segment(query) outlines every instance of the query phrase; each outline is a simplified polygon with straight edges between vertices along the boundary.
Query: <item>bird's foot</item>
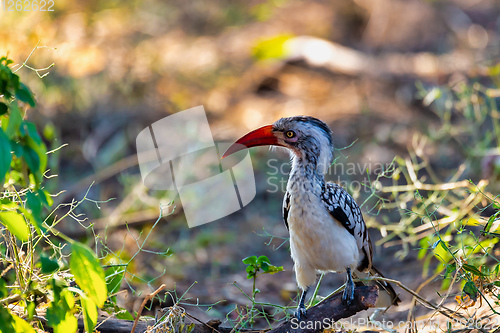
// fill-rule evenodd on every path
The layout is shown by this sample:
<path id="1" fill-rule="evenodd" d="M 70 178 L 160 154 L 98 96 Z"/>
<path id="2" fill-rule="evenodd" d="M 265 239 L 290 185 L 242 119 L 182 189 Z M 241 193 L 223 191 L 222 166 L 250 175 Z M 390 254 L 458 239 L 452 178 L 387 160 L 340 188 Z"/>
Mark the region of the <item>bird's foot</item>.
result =
<path id="1" fill-rule="evenodd" d="M 343 302 L 348 305 L 352 305 L 351 304 L 354 299 L 354 286 L 352 286 L 349 284 L 348 283 L 345 287 L 344 292 L 342 295 L 342 302 Z"/>
<path id="2" fill-rule="evenodd" d="M 302 319 L 307 317 L 306 312 L 305 304 L 305 300 L 309 287 L 307 287 L 307 288 L 303 290 L 296 312 L 294 314 L 296 318 L 300 321 Z"/>
<path id="3" fill-rule="evenodd" d="M 350 269 L 347 270 L 348 278 L 346 284 L 342 297 L 342 301 L 349 306 L 351 304 L 354 299 L 354 295 L 355 285 L 352 279 L 351 273 Z"/>
<path id="4" fill-rule="evenodd" d="M 342 300 L 345 304 L 350 305 L 354 299 L 354 285 L 347 283 L 342 296 Z"/>
<path id="5" fill-rule="evenodd" d="M 307 318 L 306 310 L 304 306 L 300 306 L 300 304 L 297 308 L 297 309 L 294 314 L 294 315 L 299 321 L 305 318 Z"/>

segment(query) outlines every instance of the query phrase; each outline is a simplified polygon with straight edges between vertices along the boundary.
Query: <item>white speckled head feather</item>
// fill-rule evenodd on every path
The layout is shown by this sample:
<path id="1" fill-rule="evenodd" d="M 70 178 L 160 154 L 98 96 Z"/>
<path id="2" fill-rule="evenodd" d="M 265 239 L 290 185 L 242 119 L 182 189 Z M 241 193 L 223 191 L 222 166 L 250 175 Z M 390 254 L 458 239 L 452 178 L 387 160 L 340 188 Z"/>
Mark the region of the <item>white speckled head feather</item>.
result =
<path id="1" fill-rule="evenodd" d="M 289 140 L 285 137 L 282 138 L 286 147 L 290 149 L 293 165 L 297 165 L 299 161 L 304 161 L 309 164 L 313 164 L 317 169 L 313 170 L 322 176 L 328 171 L 333 159 L 333 141 L 331 129 L 322 121 L 313 117 L 301 116 L 296 117 L 282 118 L 273 124 L 273 131 L 284 133 L 291 131 L 297 136 Z"/>

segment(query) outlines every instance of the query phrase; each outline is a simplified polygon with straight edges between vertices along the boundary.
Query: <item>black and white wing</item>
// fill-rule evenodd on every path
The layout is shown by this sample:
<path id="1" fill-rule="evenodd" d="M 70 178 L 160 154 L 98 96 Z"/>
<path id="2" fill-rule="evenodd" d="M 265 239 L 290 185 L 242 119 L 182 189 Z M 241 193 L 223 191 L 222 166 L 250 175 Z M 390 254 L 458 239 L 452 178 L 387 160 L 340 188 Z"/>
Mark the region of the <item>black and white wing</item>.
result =
<path id="1" fill-rule="evenodd" d="M 372 246 L 366 226 L 360 208 L 350 194 L 337 184 L 333 183 L 325 183 L 323 193 L 321 198 L 330 215 L 341 224 L 352 234 L 356 241 L 359 249 L 363 251 L 365 255 L 360 264 L 358 270 L 362 271 L 372 266 Z"/>
<path id="2" fill-rule="evenodd" d="M 288 218 L 290 207 L 290 193 L 287 191 L 286 191 L 283 202 L 283 206 L 282 213 L 284 222 L 287 229 L 289 231 Z"/>

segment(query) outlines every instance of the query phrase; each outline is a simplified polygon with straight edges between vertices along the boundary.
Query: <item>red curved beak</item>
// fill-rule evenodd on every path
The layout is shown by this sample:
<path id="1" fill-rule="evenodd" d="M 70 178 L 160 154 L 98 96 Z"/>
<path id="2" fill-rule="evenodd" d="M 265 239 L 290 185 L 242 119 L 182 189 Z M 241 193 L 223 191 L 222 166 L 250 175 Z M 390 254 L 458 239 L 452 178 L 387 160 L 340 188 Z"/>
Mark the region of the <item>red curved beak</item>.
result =
<path id="1" fill-rule="evenodd" d="M 272 145 L 279 145 L 278 140 L 272 131 L 272 125 L 267 125 L 250 132 L 239 139 L 227 149 L 221 158 L 224 158 L 238 151 L 248 148 L 257 146 Z"/>

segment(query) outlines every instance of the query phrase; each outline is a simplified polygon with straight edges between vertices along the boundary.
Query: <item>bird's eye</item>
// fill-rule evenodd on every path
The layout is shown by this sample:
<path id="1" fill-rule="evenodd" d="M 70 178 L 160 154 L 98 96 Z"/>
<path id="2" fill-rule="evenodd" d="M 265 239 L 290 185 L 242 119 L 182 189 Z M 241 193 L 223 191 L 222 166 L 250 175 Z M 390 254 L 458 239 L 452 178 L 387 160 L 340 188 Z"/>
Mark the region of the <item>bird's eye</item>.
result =
<path id="1" fill-rule="evenodd" d="M 295 137 L 296 133 L 295 135 L 295 132 L 290 130 L 291 131 L 287 131 L 285 134 L 288 138 L 292 138 Z"/>

